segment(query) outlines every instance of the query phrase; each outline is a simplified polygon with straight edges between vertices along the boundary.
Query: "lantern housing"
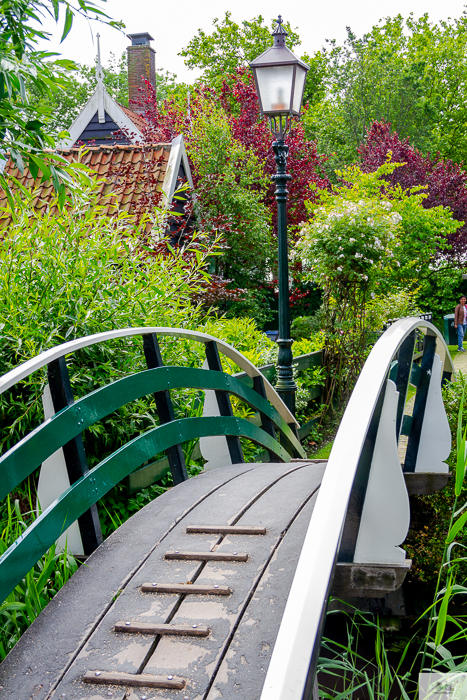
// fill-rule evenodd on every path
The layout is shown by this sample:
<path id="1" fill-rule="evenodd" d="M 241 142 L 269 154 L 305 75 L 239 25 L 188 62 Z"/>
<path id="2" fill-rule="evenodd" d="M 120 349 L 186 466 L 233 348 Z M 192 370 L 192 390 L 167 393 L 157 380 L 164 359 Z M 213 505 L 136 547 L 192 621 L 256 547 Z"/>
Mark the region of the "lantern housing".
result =
<path id="1" fill-rule="evenodd" d="M 254 74 L 255 83 L 260 105 L 261 113 L 271 118 L 296 116 L 300 114 L 306 76 L 309 66 L 298 58 L 286 45 L 287 32 L 282 25 L 283 19 L 279 16 L 276 27 L 272 35 L 274 44 L 249 64 Z"/>

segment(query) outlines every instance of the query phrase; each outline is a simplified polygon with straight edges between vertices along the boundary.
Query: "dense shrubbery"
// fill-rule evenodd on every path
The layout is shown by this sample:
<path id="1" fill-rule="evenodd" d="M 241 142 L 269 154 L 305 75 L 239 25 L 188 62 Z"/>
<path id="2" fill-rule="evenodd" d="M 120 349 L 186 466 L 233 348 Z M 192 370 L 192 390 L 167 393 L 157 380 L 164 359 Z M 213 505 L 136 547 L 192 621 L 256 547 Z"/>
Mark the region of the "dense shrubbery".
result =
<path id="1" fill-rule="evenodd" d="M 0 245 L 0 317 L 2 350 L 0 362 L 1 374 L 52 346 L 77 337 L 116 328 L 145 325 L 194 327 L 200 323 L 201 311 L 191 300 L 205 277 L 203 257 L 184 258 L 181 254 L 154 256 L 148 246 L 139 246 L 138 231 L 129 225 L 124 215 L 110 218 L 103 214 L 92 191 L 76 196 L 71 207 L 59 213 L 33 214 L 17 200 L 16 218 Z M 70 360 L 71 381 L 77 396 L 87 393 L 97 384 L 109 381 L 143 366 L 139 340 L 108 343 L 105 348 L 83 349 Z M 45 370 L 38 372 L 2 396 L 1 443 L 5 449 L 42 420 L 41 395 L 45 381 Z M 128 428 L 122 428 L 121 417 L 109 417 L 102 427 L 89 431 L 89 439 L 99 450 L 116 448 L 120 439 L 128 438 L 128 430 L 135 432 L 148 421 L 133 406 L 127 410 Z"/>
<path id="2" fill-rule="evenodd" d="M 309 207 L 313 218 L 302 228 L 302 238 L 298 245 L 307 277 L 323 288 L 323 307 L 319 316 L 320 328 L 325 332 L 326 340 L 325 362 L 327 371 L 326 404 L 331 406 L 335 396 L 345 398 L 351 390 L 365 359 L 368 342 L 368 330 L 379 330 L 383 324 L 374 329 L 375 313 L 371 313 L 371 303 L 377 313 L 375 298 L 417 291 L 422 277 L 427 274 L 439 251 L 447 246 L 448 236 L 454 233 L 462 224 L 454 220 L 450 211 L 444 207 L 423 208 L 426 195 L 412 189 L 405 191 L 397 184 L 393 185 L 385 179 L 396 170 L 399 164 L 385 163 L 373 173 L 363 173 L 356 165 L 341 173 L 343 184 L 332 191 L 322 193 L 320 206 Z"/>

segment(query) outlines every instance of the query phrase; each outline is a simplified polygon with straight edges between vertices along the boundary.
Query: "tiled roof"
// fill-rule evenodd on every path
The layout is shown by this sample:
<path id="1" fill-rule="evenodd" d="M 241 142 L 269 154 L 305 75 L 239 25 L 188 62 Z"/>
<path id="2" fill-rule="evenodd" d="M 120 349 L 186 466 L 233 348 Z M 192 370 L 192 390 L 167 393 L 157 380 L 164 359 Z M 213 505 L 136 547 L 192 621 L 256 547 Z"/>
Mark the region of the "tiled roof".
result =
<path id="1" fill-rule="evenodd" d="M 101 202 L 105 207 L 104 211 L 110 214 L 115 213 L 116 208 L 131 213 L 135 213 L 142 200 L 150 192 L 160 192 L 166 173 L 171 144 L 165 143 L 151 146 L 120 145 L 75 147 L 59 152 L 68 162 L 79 161 L 93 170 L 102 182 L 99 187 Z M 39 177 L 35 183 L 30 172 L 26 167 L 23 175 L 9 158 L 3 174 L 15 177 L 23 186 L 34 192 L 32 208 L 37 211 L 45 208 L 54 195 L 54 191 L 51 181 L 41 184 Z M 4 190 L 0 189 L 0 207 L 6 206 L 7 200 Z M 9 218 L 0 215 L 0 229 L 8 224 Z"/>
<path id="2" fill-rule="evenodd" d="M 119 104 L 119 106 L 122 110 L 139 130 L 141 133 L 147 125 L 145 119 L 139 114 L 135 112 L 129 108 Z"/>

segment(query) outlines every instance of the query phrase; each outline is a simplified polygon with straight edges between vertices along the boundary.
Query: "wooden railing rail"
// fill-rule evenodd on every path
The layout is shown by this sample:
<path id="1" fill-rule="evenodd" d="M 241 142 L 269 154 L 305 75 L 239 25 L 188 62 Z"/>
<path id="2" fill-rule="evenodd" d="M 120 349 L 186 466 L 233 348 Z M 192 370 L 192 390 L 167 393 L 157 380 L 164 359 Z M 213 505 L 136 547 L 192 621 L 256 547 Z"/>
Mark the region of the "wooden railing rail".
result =
<path id="1" fill-rule="evenodd" d="M 140 328 L 114 331 L 78 339 L 49 350 L 16 368 L 0 379 L 0 394 L 42 367 L 47 366 L 50 390 L 55 413 L 0 457 L 0 498 L 5 498 L 45 460 L 62 448 L 71 487 L 50 505 L 0 558 L 0 603 L 55 541 L 74 521 L 78 520 L 85 553 L 90 554 L 102 540 L 96 506 L 96 502 L 114 486 L 162 451 L 166 452 L 174 483 L 180 483 L 188 478 L 181 443 L 209 436 L 226 436 L 232 464 L 244 462 L 240 438 L 247 438 L 267 450 L 271 461 L 289 461 L 292 456 L 305 457 L 304 452 L 296 435 L 297 423 L 267 380 L 258 369 L 234 348 L 208 335 L 179 329 L 155 328 Z M 65 356 L 81 348 L 110 340 L 135 335 L 143 336 L 143 348 L 148 370 L 138 372 L 102 387 L 75 401 L 71 389 Z M 83 431 L 125 404 L 150 394 L 154 396 L 160 424 L 132 440 L 89 470 L 82 440 Z M 205 345 L 208 369 L 164 365 L 157 337 L 167 335 L 198 341 Z M 170 390 L 186 388 L 215 392 L 220 415 L 177 419 L 172 404 Z M 236 396 L 261 415 L 261 427 L 233 415 L 229 395 Z M 219 351 L 245 370 L 252 383 L 251 387 L 239 379 L 223 372 Z"/>
<path id="2" fill-rule="evenodd" d="M 426 319 L 406 318 L 394 323 L 374 345 L 354 388 L 335 439 L 300 556 L 261 695 L 261 700 L 308 700 L 314 695 L 314 679 L 326 611 L 335 570 L 341 569 L 361 575 L 362 567 L 369 566 L 370 574 L 380 567 L 394 575 L 408 570 L 410 564 L 401 546 L 407 534 L 410 521 L 410 508 L 405 476 L 401 467 L 398 449 L 399 437 L 407 402 L 407 391 L 411 376 L 417 383 L 411 429 L 404 465 L 405 473 L 415 472 L 422 476 L 449 476 L 446 461 L 451 451 L 451 436 L 441 393 L 441 383 L 451 378 L 454 368 L 448 349 L 438 329 Z M 420 331 L 424 334 L 423 353 L 419 370 L 413 369 L 416 335 Z"/>

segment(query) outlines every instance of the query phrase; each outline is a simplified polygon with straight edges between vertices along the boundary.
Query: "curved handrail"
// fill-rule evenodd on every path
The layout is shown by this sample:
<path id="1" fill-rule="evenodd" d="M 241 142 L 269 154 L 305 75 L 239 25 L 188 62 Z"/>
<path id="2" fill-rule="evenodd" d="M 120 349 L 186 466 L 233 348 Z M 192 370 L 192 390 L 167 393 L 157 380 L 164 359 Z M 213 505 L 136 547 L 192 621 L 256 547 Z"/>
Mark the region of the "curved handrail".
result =
<path id="1" fill-rule="evenodd" d="M 139 372 L 106 385 L 83 397 L 45 421 L 0 457 L 0 499 L 4 498 L 11 491 L 53 453 L 84 430 L 122 406 L 144 396 L 167 389 L 190 388 L 205 390 L 223 390 L 237 396 L 268 417 L 285 436 L 297 453 L 304 457 L 305 453 L 298 440 L 284 420 L 270 403 L 256 392 L 234 377 L 217 371 L 194 368 L 166 366 Z"/>
<path id="2" fill-rule="evenodd" d="M 454 373 L 452 360 L 441 333 L 430 322 L 417 318 L 406 318 L 395 323 L 376 342 L 362 370 L 351 396 L 335 439 L 304 542 L 264 684 L 261 700 L 302 700 L 314 671 L 320 644 L 320 639 L 334 567 L 344 527 L 349 502 L 360 456 L 375 409 L 394 356 L 405 339 L 416 329 L 424 329 L 437 337 L 439 349 L 444 351 L 444 361 Z"/>
<path id="3" fill-rule="evenodd" d="M 252 378 L 262 376 L 258 369 L 241 353 L 232 346 L 217 338 L 208 334 L 196 331 L 166 327 L 140 327 L 136 328 L 119 329 L 87 336 L 61 344 L 43 352 L 34 358 L 26 361 L 0 378 L 0 394 L 31 374 L 54 360 L 83 348 L 109 340 L 140 335 L 153 334 L 164 336 L 173 336 L 202 343 L 215 342 L 220 352 L 233 361 Z M 288 424 L 300 425 L 296 420 L 267 379 L 263 377 L 267 398 Z"/>
<path id="4" fill-rule="evenodd" d="M 200 437 L 207 436 L 228 434 L 247 438 L 263 446 L 283 461 L 290 461 L 290 455 L 274 438 L 260 428 L 241 418 L 214 416 L 216 417 L 186 418 L 170 422 L 152 429 L 135 438 L 98 464 L 70 487 L 44 511 L 8 549 L 0 558 L 0 604 L 41 557 L 66 529 L 114 486 L 139 466 L 173 444 Z"/>

